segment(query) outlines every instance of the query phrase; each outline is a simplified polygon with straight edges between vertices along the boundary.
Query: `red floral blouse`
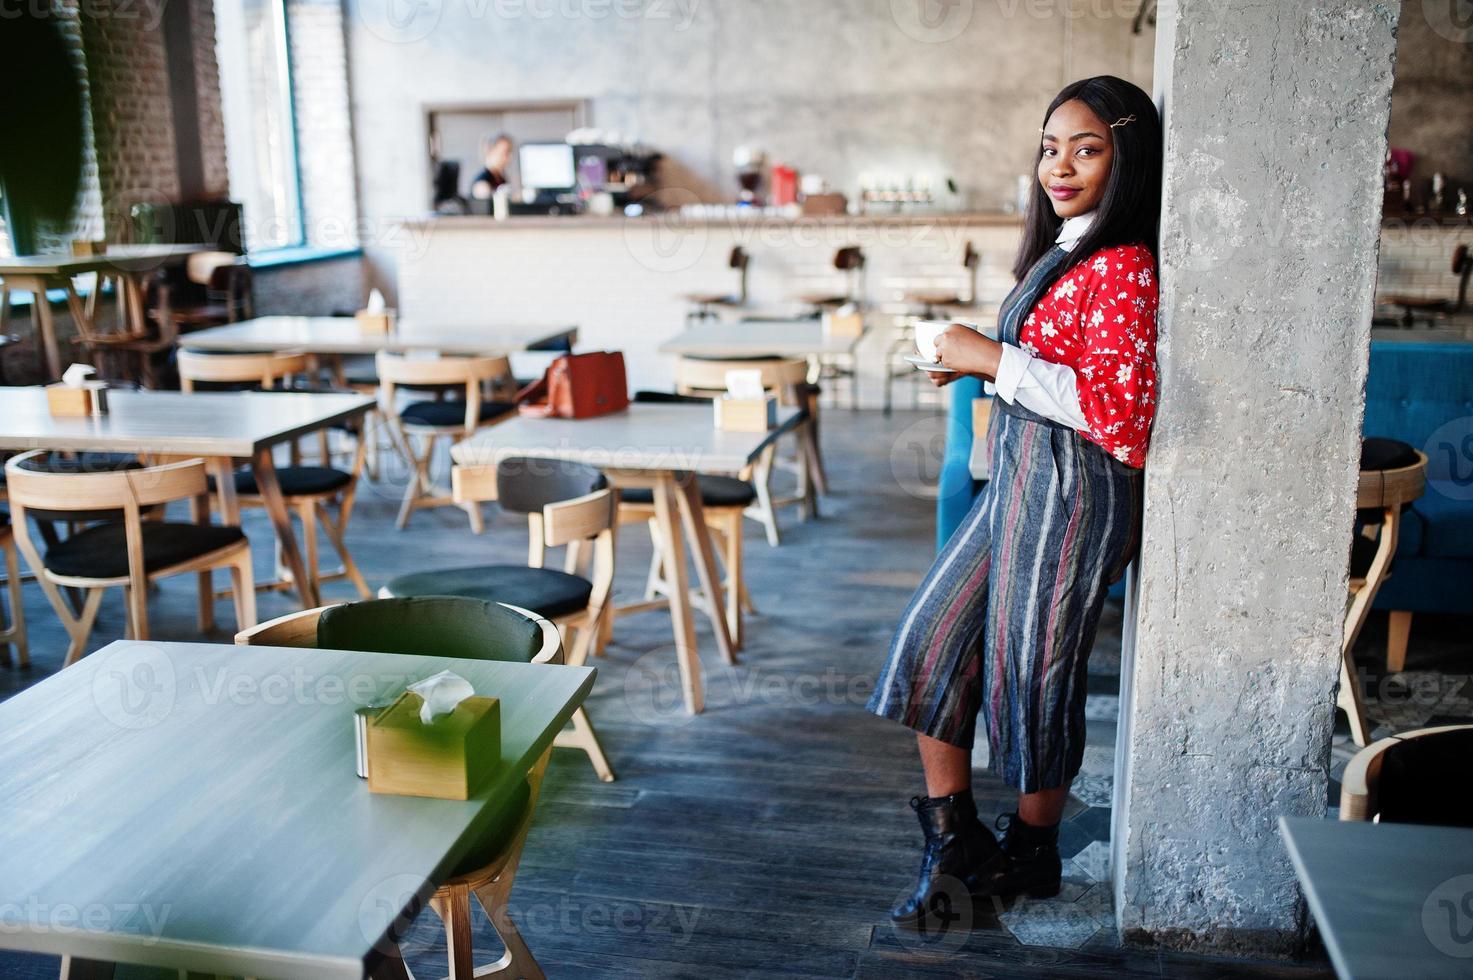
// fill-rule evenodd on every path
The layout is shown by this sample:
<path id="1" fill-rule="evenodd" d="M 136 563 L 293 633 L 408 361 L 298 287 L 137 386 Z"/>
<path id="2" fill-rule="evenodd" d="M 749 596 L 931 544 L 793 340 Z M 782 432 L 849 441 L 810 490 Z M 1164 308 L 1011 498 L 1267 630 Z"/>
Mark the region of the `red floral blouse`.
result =
<path id="1" fill-rule="evenodd" d="M 1035 357 L 1075 369 L 1080 406 L 1088 427 L 1080 433 L 1131 467 L 1143 467 L 1158 395 L 1155 352 L 1158 293 L 1154 258 L 1143 244 L 1104 248 L 1063 275 L 1036 304 L 1020 329 L 1019 346 Z"/>

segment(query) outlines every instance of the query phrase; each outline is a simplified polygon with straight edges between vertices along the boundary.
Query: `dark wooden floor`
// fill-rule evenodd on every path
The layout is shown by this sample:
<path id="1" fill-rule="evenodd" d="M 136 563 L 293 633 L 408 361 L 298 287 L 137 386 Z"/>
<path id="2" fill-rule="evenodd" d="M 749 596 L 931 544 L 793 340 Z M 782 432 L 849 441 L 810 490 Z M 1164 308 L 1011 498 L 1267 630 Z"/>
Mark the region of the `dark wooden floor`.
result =
<path id="1" fill-rule="evenodd" d="M 901 729 L 862 710 L 894 624 L 932 555 L 933 503 L 919 488 L 934 480 L 942 426 L 933 415 L 828 412 L 824 432 L 834 490 L 821 520 L 798 526 L 787 514 L 783 547 L 770 550 L 753 525 L 747 536 L 750 583 L 760 613 L 749 620 L 748 645 L 737 668 L 721 666 L 708 632 L 701 632 L 709 708 L 695 719 L 681 711 L 668 618 L 659 612 L 621 620 L 588 707 L 620 779 L 599 784 L 582 754 L 558 749 L 513 894 L 522 931 L 550 977 L 808 977 L 1329 976 L 1324 964 L 1256 964 L 1120 948 L 1113 936 L 1102 855 L 1108 826 L 1108 785 L 1071 804 L 1064 837 L 1069 879 L 1060 901 L 978 913 L 972 927 L 928 943 L 890 928 L 885 911 L 907 886 L 918 859 L 921 834 L 905 801 L 922 789 L 912 739 Z M 398 484 L 361 490 L 350 541 L 371 584 L 426 565 L 523 560 L 526 527 L 498 514 L 482 537 L 469 535 L 463 513 L 421 513 L 405 533 L 391 530 Z M 1119 613 L 1108 613 L 1091 687 L 1091 748 L 1107 770 L 1113 733 Z M 64 637 L 37 590 L 27 594 L 36 665 L 29 673 L 0 668 L 0 697 L 57 670 Z M 186 578 L 165 585 L 152 604 L 158 638 L 192 638 L 193 582 Z M 438 919 L 426 912 L 405 945 L 420 978 L 445 974 Z M 637 528 L 620 540 L 621 589 L 629 596 L 642 585 L 649 547 Z M 55 959 L 0 954 L 0 977 L 54 977 Z M 979 772 L 979 800 L 990 816 L 1011 808 L 1005 787 Z M 93 645 L 122 635 L 122 599 L 109 597 Z M 483 961 L 496 955 L 487 923 L 478 921 Z M 264 597 L 262 617 L 288 611 L 285 598 Z M 249 519 L 252 539 L 269 540 L 259 518 Z M 259 574 L 266 574 L 269 548 L 261 548 Z"/>

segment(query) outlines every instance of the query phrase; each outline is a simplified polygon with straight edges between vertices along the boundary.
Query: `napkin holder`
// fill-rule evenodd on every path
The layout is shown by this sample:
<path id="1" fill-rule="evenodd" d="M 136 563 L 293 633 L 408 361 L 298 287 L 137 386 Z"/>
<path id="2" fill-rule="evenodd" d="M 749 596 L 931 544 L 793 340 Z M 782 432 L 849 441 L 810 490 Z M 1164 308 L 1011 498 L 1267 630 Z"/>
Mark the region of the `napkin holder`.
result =
<path id="1" fill-rule="evenodd" d="M 863 315 L 858 312 L 849 313 L 827 312 L 822 316 L 822 332 L 825 337 L 834 338 L 857 338 L 863 335 L 864 329 Z"/>
<path id="2" fill-rule="evenodd" d="M 457 800 L 468 800 L 487 777 L 497 769 L 501 760 L 501 727 L 499 699 L 475 696 L 464 699 L 449 713 L 426 725 L 419 719 L 423 698 L 407 690 L 367 725 L 368 786 L 372 793 Z"/>
<path id="3" fill-rule="evenodd" d="M 100 382 L 90 382 L 79 386 L 69 385 L 63 381 L 45 386 L 45 390 L 50 414 L 56 417 L 86 417 L 104 415 L 108 410 L 105 385 Z"/>
<path id="4" fill-rule="evenodd" d="M 373 312 L 365 309 L 356 312 L 356 320 L 359 330 L 365 333 L 387 334 L 394 332 L 396 320 L 396 311 L 390 309 L 377 312 Z"/>
<path id="5" fill-rule="evenodd" d="M 768 432 L 777 426 L 777 408 L 775 396 L 768 395 L 760 399 L 721 397 L 714 399 L 715 425 L 720 431 L 739 432 Z"/>

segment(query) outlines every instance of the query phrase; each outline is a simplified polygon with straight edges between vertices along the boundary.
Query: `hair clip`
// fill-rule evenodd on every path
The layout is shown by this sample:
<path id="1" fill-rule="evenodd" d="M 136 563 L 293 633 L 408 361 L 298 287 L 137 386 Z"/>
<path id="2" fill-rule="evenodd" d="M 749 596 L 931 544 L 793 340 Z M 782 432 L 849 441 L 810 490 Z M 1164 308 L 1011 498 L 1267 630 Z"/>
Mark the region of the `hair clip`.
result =
<path id="1" fill-rule="evenodd" d="M 1115 128 L 1136 121 L 1137 116 L 1133 114 L 1122 117 L 1110 125 L 1110 128 Z"/>

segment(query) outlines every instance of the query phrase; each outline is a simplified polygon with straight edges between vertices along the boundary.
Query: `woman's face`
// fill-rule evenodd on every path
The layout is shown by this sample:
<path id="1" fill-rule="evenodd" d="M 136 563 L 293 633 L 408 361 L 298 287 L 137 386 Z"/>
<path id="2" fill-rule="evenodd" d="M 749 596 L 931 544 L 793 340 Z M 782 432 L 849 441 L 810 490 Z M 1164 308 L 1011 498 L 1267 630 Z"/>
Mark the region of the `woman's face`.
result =
<path id="1" fill-rule="evenodd" d="M 505 170 L 510 160 L 512 146 L 509 140 L 502 138 L 493 142 L 486 152 L 485 161 L 488 170 L 499 173 Z"/>
<path id="2" fill-rule="evenodd" d="M 1112 166 L 1113 142 L 1111 128 L 1080 101 L 1072 100 L 1061 104 L 1047 120 L 1042 137 L 1042 156 L 1038 165 L 1038 178 L 1057 216 L 1065 219 L 1085 214 L 1095 209 L 1103 197 Z"/>

